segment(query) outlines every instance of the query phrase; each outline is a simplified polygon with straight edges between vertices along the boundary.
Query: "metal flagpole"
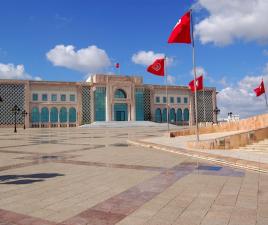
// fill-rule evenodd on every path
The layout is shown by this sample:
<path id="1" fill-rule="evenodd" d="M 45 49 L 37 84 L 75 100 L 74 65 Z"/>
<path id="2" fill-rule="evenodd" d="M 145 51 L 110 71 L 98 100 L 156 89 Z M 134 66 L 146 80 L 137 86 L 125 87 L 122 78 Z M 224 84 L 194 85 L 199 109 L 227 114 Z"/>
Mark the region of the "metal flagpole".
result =
<path id="1" fill-rule="evenodd" d="M 264 93 L 265 95 L 266 106 L 268 107 L 267 98 L 266 91 L 266 89 Z M 264 85 L 263 78 L 262 80 L 262 81 Z M 265 86 L 264 87 L 265 89 Z"/>
<path id="2" fill-rule="evenodd" d="M 198 114 L 197 103 L 197 96 L 196 79 L 196 73 L 195 56 L 194 39 L 193 33 L 193 29 L 192 14 L 192 8 L 190 11 L 191 19 L 190 17 L 191 29 L 192 46 L 193 63 L 194 78 L 194 82 L 195 98 L 195 112 L 196 128 L 196 139 L 198 143 L 199 141 L 199 132 L 198 121 L 198 117 L 197 112 Z"/>
<path id="3" fill-rule="evenodd" d="M 204 115 L 204 121 L 206 124 L 206 115 L 205 102 L 205 93 L 204 84 L 203 87 L 203 101 Z"/>
<path id="4" fill-rule="evenodd" d="M 167 59 L 165 55 L 164 60 L 164 71 L 166 79 L 166 105 L 167 111 L 166 109 L 167 115 L 166 114 L 167 122 L 167 126 L 169 132 L 169 114 L 168 99 L 168 91 L 167 82 L 168 84 L 167 75 L 167 70 L 166 65 Z"/>

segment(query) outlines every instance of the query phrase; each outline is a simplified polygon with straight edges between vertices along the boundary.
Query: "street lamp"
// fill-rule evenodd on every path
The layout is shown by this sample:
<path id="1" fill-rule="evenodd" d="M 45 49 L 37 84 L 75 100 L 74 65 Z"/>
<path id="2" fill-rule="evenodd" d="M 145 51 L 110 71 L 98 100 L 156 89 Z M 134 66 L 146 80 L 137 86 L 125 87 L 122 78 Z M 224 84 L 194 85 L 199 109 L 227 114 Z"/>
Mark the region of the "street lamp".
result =
<path id="1" fill-rule="evenodd" d="M 11 109 L 13 110 L 11 110 L 14 115 L 14 125 L 15 125 L 14 129 L 14 133 L 17 133 L 17 128 L 16 130 L 17 126 L 16 128 L 17 122 L 17 115 L 20 111 L 20 108 L 16 105 Z"/>
<path id="2" fill-rule="evenodd" d="M 220 112 L 220 111 L 221 110 L 216 107 L 213 111 L 215 113 L 216 117 L 216 123 L 218 123 L 217 116 Z"/>
<path id="3" fill-rule="evenodd" d="M 24 122 L 24 127 L 22 128 L 26 129 L 25 124 L 25 118 L 28 114 L 25 109 L 24 111 L 23 109 L 22 114 Z"/>

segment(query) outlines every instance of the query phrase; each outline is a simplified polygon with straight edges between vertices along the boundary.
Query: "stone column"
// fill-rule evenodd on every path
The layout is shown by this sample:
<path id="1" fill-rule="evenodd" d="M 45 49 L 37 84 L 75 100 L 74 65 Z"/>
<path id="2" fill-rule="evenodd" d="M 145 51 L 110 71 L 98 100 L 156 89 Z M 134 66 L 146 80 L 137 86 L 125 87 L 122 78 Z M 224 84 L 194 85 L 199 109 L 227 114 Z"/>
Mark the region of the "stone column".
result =
<path id="1" fill-rule="evenodd" d="M 136 86 L 132 85 L 132 97 L 130 105 L 131 103 L 131 121 L 136 121 L 136 92 L 135 87 Z"/>
<path id="2" fill-rule="evenodd" d="M 111 111 L 110 106 L 110 95 L 111 97 L 110 88 L 109 82 L 109 78 L 107 75 L 106 82 L 106 121 L 111 121 L 110 114 L 110 109 Z"/>

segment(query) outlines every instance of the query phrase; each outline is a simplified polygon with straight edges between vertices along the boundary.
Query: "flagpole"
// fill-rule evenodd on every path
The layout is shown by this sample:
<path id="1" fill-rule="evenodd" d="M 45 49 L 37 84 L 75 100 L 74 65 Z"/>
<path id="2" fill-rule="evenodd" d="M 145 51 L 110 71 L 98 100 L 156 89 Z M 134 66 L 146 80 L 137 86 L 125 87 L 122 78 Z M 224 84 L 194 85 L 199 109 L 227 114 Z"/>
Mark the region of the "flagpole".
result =
<path id="1" fill-rule="evenodd" d="M 166 64 L 167 60 L 166 55 L 164 58 L 164 71 L 166 79 L 166 105 L 167 111 L 166 109 L 167 115 L 166 114 L 167 122 L 167 128 L 169 132 L 169 115 L 168 100 L 168 91 L 167 82 L 168 84 L 167 75 L 167 67 L 166 69 L 167 65 L 166 67 L 167 63 Z"/>
<path id="2" fill-rule="evenodd" d="M 264 93 L 265 97 L 266 105 L 268 107 L 267 99 L 266 90 Z M 262 77 L 262 80 L 264 88 L 265 88 L 264 82 Z"/>
<path id="3" fill-rule="evenodd" d="M 193 30 L 192 13 L 192 8 L 190 11 L 191 19 L 190 17 L 191 26 L 191 30 L 192 46 L 192 52 L 193 64 L 194 78 L 194 82 L 195 98 L 195 112 L 196 128 L 196 141 L 199 142 L 199 132 L 198 121 L 198 117 L 197 112 L 198 114 L 197 103 L 197 96 L 196 79 L 196 73 L 195 56 L 195 52 L 194 39 Z"/>
<path id="4" fill-rule="evenodd" d="M 205 94 L 205 90 L 203 85 L 203 101 L 204 115 L 204 121 L 206 124 L 206 115 L 205 102 L 205 96 L 204 98 Z"/>

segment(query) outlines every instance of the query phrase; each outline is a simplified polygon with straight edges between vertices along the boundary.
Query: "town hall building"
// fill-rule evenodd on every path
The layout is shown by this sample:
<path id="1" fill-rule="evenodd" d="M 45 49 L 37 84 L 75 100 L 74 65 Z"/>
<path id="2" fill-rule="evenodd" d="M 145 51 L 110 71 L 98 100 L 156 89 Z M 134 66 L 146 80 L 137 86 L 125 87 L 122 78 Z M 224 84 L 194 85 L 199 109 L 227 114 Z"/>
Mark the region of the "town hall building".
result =
<path id="1" fill-rule="evenodd" d="M 88 82 L 67 82 L 45 81 L 11 80 L 0 80 L 0 95 L 3 101 L 0 107 L 0 127 L 11 127 L 14 123 L 14 116 L 11 109 L 16 105 L 19 107 L 20 111 L 25 110 L 29 114 L 25 117 L 25 123 L 26 127 L 40 128 L 57 127 L 75 127 L 97 121 L 152 121 L 160 123 L 166 123 L 168 119 L 170 123 L 181 125 L 193 125 L 195 122 L 194 95 L 187 86 L 173 86 L 169 85 L 167 88 L 168 95 L 166 95 L 166 85 L 156 85 L 144 84 L 142 77 L 136 76 L 125 76 L 97 74 L 92 76 Z M 199 122 L 216 122 L 216 116 L 214 112 L 216 107 L 216 89 L 212 87 L 205 87 L 204 91 L 199 91 L 197 96 L 198 104 L 198 118 Z M 24 122 L 23 116 L 18 111 L 18 123 L 22 125 Z"/>

